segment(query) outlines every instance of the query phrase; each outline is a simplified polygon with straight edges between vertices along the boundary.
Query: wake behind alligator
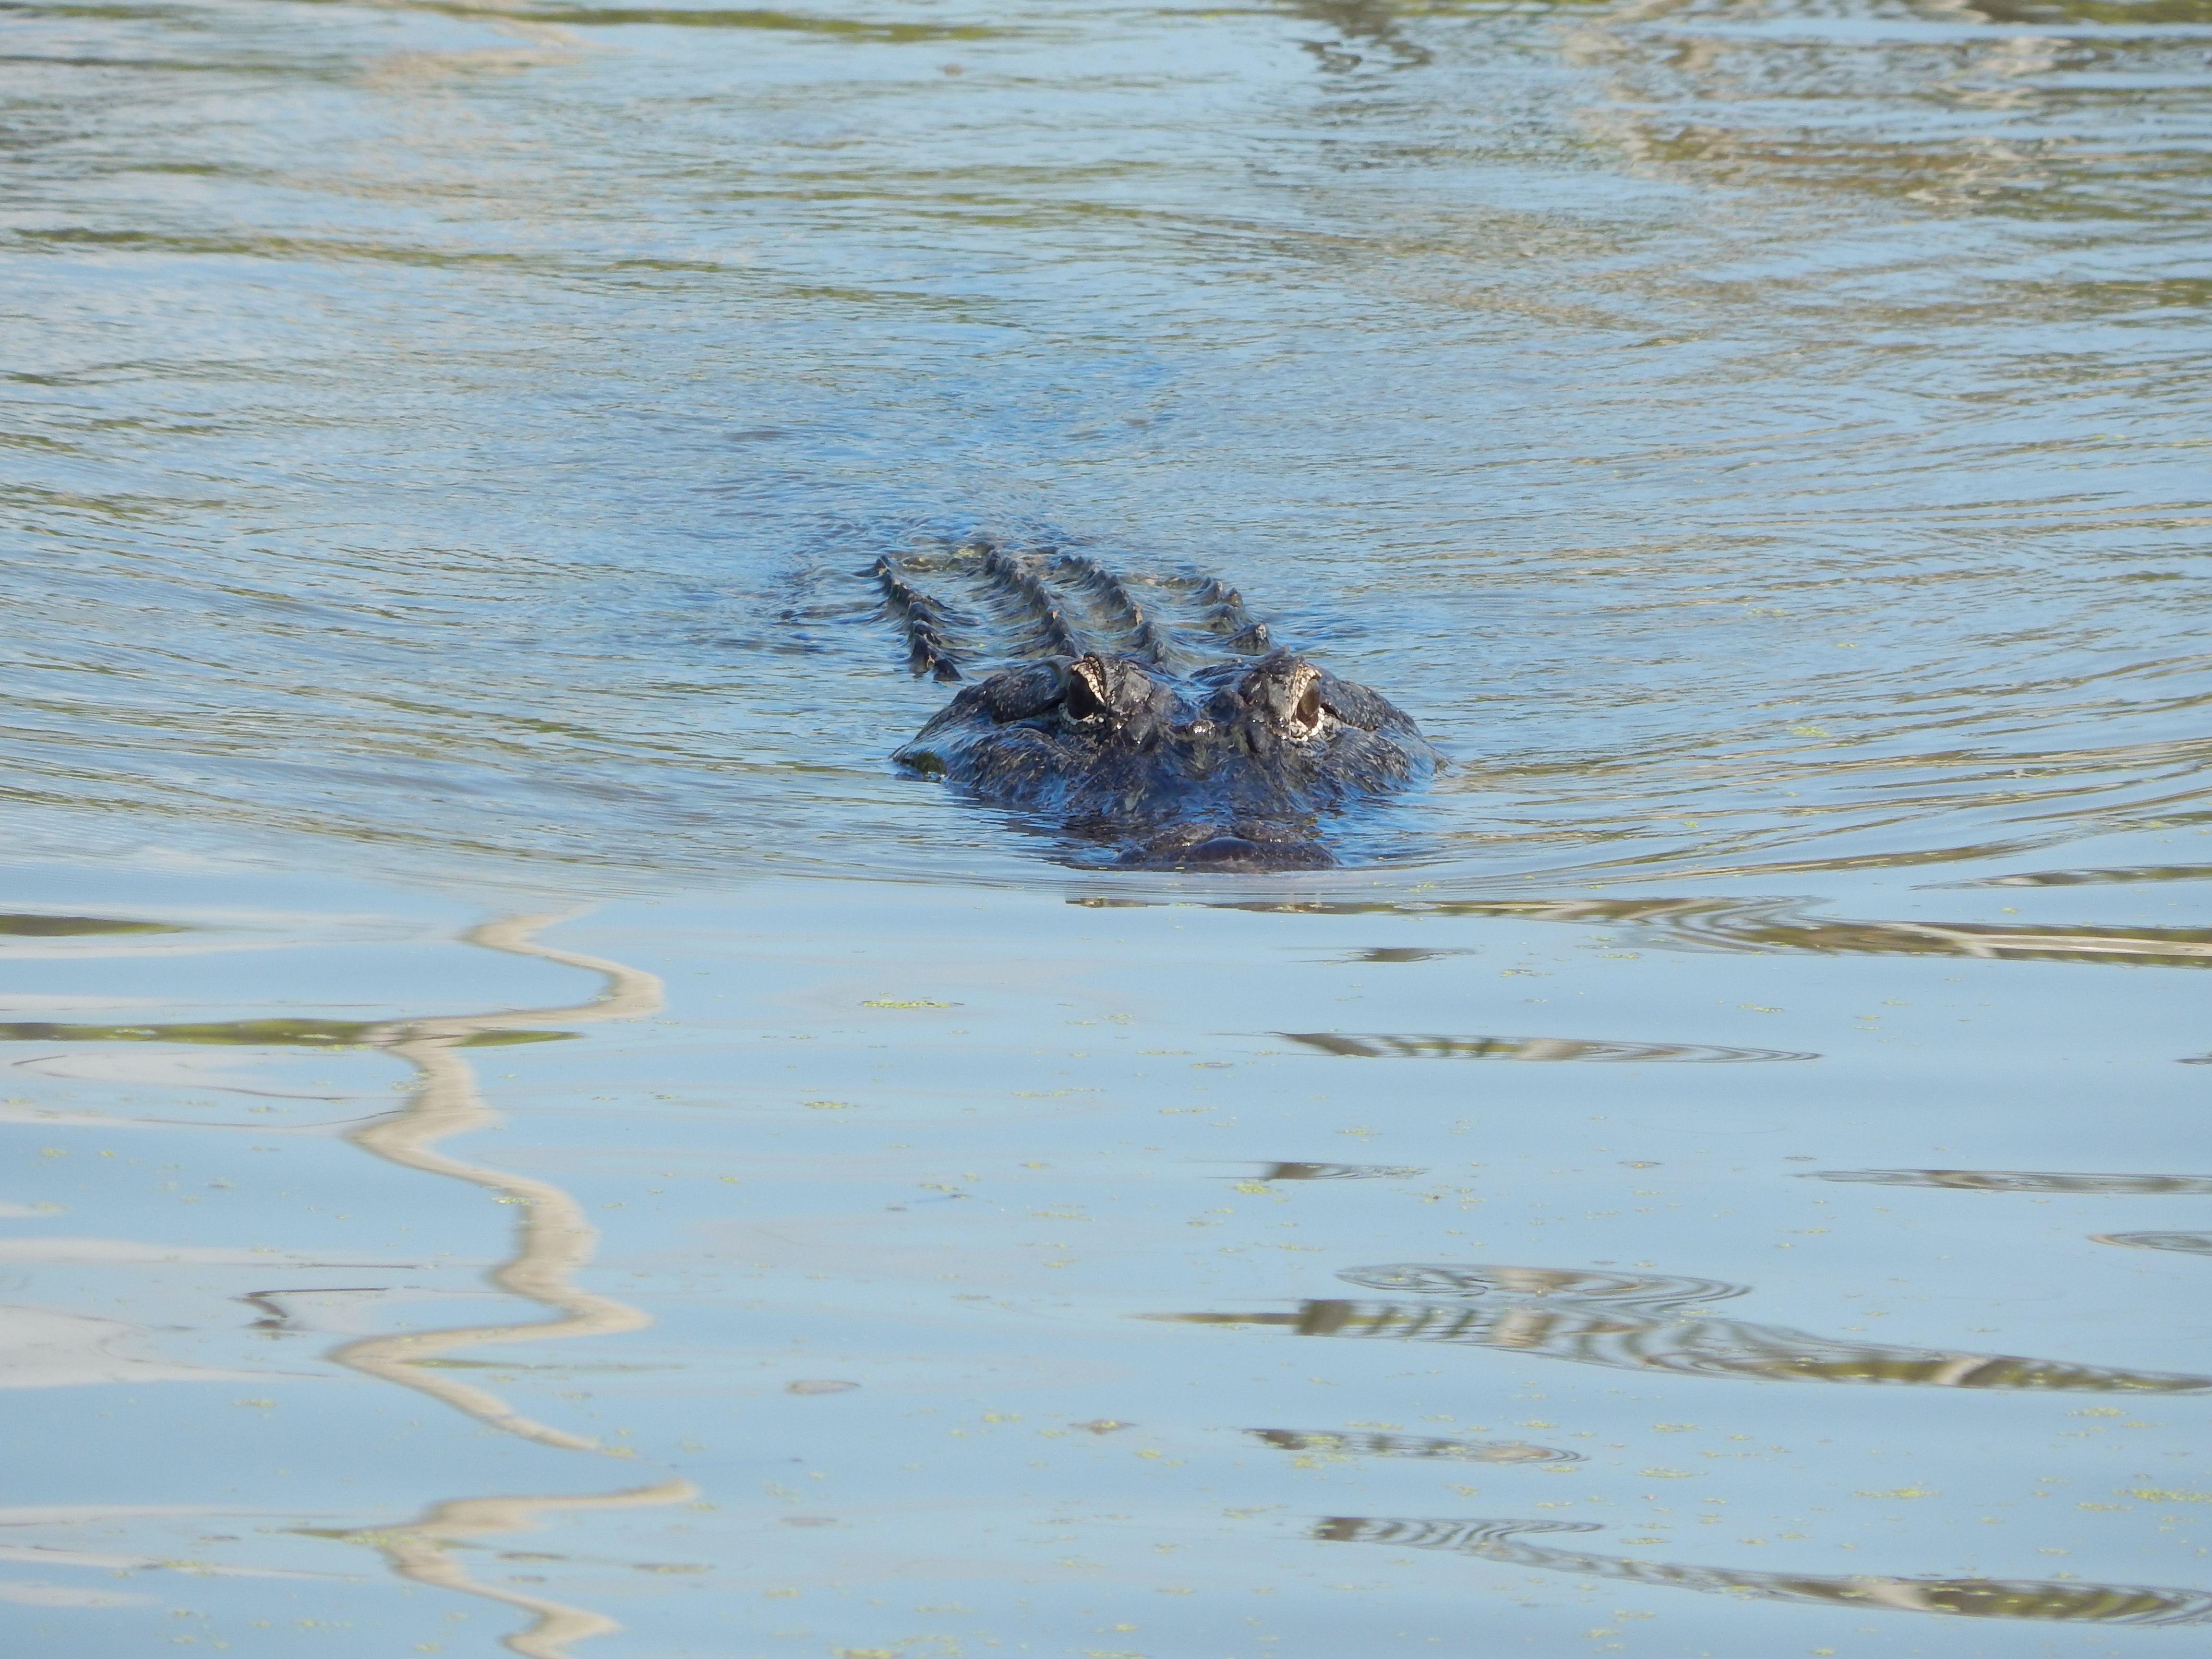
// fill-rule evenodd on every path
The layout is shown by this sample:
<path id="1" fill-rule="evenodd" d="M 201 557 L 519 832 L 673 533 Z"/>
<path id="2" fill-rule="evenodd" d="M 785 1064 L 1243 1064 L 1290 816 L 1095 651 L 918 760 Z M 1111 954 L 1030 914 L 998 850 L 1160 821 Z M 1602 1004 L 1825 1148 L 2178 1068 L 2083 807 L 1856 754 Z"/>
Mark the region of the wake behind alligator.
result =
<path id="1" fill-rule="evenodd" d="M 1322 868 L 1339 863 L 1330 832 L 1344 811 L 1425 780 L 1441 762 L 1413 720 L 1375 691 L 1335 675 L 1276 643 L 1234 590 L 1195 573 L 1123 574 L 1079 552 L 972 538 L 878 561 L 869 573 L 880 588 L 884 614 L 903 628 L 912 671 L 948 684 L 973 679 L 894 757 L 914 773 L 949 781 L 994 804 L 1051 817 L 1067 835 L 1119 867 L 1242 872 Z"/>

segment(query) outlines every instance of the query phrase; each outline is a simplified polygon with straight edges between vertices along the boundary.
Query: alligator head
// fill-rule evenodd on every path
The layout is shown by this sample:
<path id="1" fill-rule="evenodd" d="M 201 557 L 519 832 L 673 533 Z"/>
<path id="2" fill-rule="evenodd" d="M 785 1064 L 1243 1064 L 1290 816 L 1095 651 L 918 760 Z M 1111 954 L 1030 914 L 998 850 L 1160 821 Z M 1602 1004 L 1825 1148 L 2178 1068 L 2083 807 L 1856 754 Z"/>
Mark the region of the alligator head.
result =
<path id="1" fill-rule="evenodd" d="M 1262 657 L 1216 662 L 1181 677 L 1133 657 L 1098 652 L 1048 658 L 1000 672 L 963 690 L 895 757 L 915 772 L 954 781 L 1000 805 L 1054 814 L 1077 836 L 1116 848 L 1115 863 L 1131 868 L 1255 871 L 1322 868 L 1337 861 L 1318 837 L 1321 816 L 1352 801 L 1400 789 L 1432 771 L 1439 758 L 1411 720 L 1376 693 L 1279 649 Z"/>

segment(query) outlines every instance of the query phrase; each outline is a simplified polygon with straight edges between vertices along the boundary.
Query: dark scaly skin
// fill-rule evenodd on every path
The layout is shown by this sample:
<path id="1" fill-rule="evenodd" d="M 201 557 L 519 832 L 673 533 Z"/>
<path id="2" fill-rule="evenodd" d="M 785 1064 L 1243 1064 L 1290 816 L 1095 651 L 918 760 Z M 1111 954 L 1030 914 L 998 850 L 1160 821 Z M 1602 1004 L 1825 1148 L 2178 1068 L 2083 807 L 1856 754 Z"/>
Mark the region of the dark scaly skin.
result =
<path id="1" fill-rule="evenodd" d="M 894 757 L 914 771 L 952 781 L 1000 805 L 1053 814 L 1081 838 L 1117 845 L 1122 867 L 1254 871 L 1326 868 L 1337 861 L 1318 837 L 1322 817 L 1350 804 L 1400 790 L 1430 775 L 1441 759 L 1410 718 L 1370 689 L 1340 678 L 1284 649 L 1261 657 L 1213 663 L 1182 676 L 1109 652 L 1050 657 L 1003 672 L 964 689 Z"/>

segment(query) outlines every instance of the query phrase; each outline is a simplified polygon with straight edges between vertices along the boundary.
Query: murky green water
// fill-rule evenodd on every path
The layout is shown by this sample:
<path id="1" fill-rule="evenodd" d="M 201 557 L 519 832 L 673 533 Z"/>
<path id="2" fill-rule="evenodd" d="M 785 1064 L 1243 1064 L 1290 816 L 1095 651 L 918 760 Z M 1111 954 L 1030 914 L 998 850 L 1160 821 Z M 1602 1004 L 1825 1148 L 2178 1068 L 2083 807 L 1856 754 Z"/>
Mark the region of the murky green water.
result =
<path id="1" fill-rule="evenodd" d="M 830 10 L 178 3 L 12 5 L 3 55 L 7 887 L 0 892 L 0 1379 L 9 1395 L 0 1617 L 9 1653 L 940 1659 L 945 1656 L 2182 1656 L 2212 1629 L 2209 1059 L 2197 974 L 2211 958 L 2205 358 L 2212 15 L 2198 0 L 1156 8 L 884 1 Z M 1075 538 L 1110 558 L 1218 573 L 1285 637 L 1411 710 L 1453 760 L 1436 787 L 1348 823 L 1340 871 L 1212 880 L 1067 868 L 1048 835 L 888 766 L 944 691 L 910 677 L 861 570 L 882 550 L 978 526 Z"/>

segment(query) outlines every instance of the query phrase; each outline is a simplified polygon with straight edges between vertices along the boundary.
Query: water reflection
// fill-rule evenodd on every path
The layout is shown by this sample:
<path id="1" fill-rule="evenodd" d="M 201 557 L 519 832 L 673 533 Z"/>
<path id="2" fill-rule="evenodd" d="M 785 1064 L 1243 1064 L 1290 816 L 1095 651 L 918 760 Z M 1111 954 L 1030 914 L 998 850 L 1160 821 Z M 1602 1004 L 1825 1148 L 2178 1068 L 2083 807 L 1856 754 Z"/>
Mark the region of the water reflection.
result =
<path id="1" fill-rule="evenodd" d="M 1518 1534 L 1598 1531 L 1589 1522 L 1386 1519 L 1348 1516 L 1326 1518 L 1311 1534 L 1318 1540 L 1445 1550 L 1521 1566 L 1788 1602 L 1813 1602 L 1971 1618 L 2090 1622 L 2136 1626 L 2174 1626 L 2212 1621 L 2212 1594 L 2199 1591 L 2088 1583 L 1973 1578 L 1907 1578 L 1774 1572 L 1674 1565 L 1580 1553 L 1519 1541 Z"/>
<path id="2" fill-rule="evenodd" d="M 266 1381 L 266 1373 L 177 1361 L 151 1351 L 157 1333 L 150 1328 L 106 1318 L 36 1306 L 0 1304 L 0 1389 L 73 1387 L 110 1382 L 143 1383 L 163 1382 Z"/>
<path id="3" fill-rule="evenodd" d="M 1607 94 L 1582 112 L 1591 135 L 1664 177 L 1770 189 L 1775 186 L 2026 220 L 2151 217 L 2201 177 L 2202 163 L 2192 149 L 2163 178 L 2134 155 L 2111 155 L 2093 137 L 2108 120 L 2100 82 L 2123 76 L 2143 87 L 2153 106 L 2185 121 L 2195 110 L 2177 73 L 2191 47 L 2142 26 L 2205 21 L 2207 0 L 1967 0 L 1965 5 L 1924 0 L 1911 8 L 1927 21 L 1954 26 L 1936 33 L 1901 18 L 1868 40 L 1786 28 L 1826 15 L 1814 7 L 1787 3 L 1763 11 L 1781 30 L 1745 27 L 1745 15 L 1723 0 L 1658 0 L 1603 10 L 1567 31 L 1568 56 L 1599 78 Z M 2118 25 L 2111 33 L 2068 39 L 2014 32 L 1963 35 L 1956 25 L 1986 21 L 2020 25 Z"/>
<path id="4" fill-rule="evenodd" d="M 453 1546 L 483 1537 L 538 1530 L 549 1516 L 577 1512 L 654 1507 L 696 1498 L 698 1490 L 684 1480 L 672 1479 L 646 1487 L 616 1493 L 534 1497 L 499 1496 L 451 1500 L 431 1506 L 421 1521 L 397 1527 L 347 1532 L 303 1528 L 303 1534 L 375 1547 L 396 1573 L 411 1581 L 521 1608 L 537 1616 L 529 1629 L 501 1638 L 501 1645 L 530 1659 L 569 1659 L 568 1644 L 621 1630 L 619 1622 L 604 1614 L 503 1585 L 489 1584 L 474 1577 L 450 1553 Z"/>
<path id="5" fill-rule="evenodd" d="M 2206 1255 L 2212 1255 L 2212 1232 L 2193 1231 L 2138 1231 L 2133 1232 L 2094 1234 L 2089 1237 L 2095 1242 L 2118 1246 Z"/>
<path id="6" fill-rule="evenodd" d="M 0 937 L 67 937 L 127 933 L 164 933 L 186 931 L 173 925 L 108 918 L 37 914 L 0 914 Z"/>
<path id="7" fill-rule="evenodd" d="M 348 1139 L 380 1158 L 486 1190 L 519 1211 L 514 1253 L 488 1276 L 498 1287 L 551 1311 L 552 1319 L 398 1333 L 344 1344 L 328 1358 L 365 1375 L 415 1389 L 507 1434 L 555 1448 L 626 1456 L 629 1451 L 544 1424 L 518 1412 L 500 1396 L 440 1370 L 454 1349 L 622 1334 L 652 1322 L 641 1310 L 576 1285 L 574 1276 L 590 1261 L 598 1237 L 576 1198 L 551 1182 L 463 1161 L 434 1150 L 448 1136 L 495 1126 L 499 1117 L 483 1101 L 464 1050 L 483 1042 L 574 1034 L 529 1030 L 544 1024 L 640 1018 L 659 1011 L 664 995 L 658 977 L 622 963 L 546 945 L 533 936 L 555 916 L 520 915 L 482 924 L 463 936 L 469 944 L 603 975 L 606 988 L 587 1003 L 561 1007 L 395 1021 L 368 1039 L 416 1067 L 417 1088 L 405 1109 L 353 1132 Z M 697 1496 L 689 1481 L 674 1479 L 618 1493 L 536 1497 L 511 1495 L 447 1500 L 411 1526 L 349 1534 L 351 1540 L 373 1543 L 401 1577 L 526 1609 L 538 1616 L 529 1630 L 503 1638 L 503 1645 L 529 1659 L 568 1659 L 568 1644 L 622 1628 L 607 1615 L 472 1578 L 448 1553 L 452 1544 L 477 1536 L 534 1528 L 544 1514 L 664 1505 Z"/>
<path id="8" fill-rule="evenodd" d="M 0 1023 L 0 1042 L 143 1042 L 245 1047 L 395 1048 L 395 1028 L 391 1022 L 348 1022 L 311 1018 L 275 1018 L 219 1022 L 104 1024 L 38 1022 Z M 562 1040 L 580 1035 L 574 1032 L 489 1028 L 455 1039 L 453 1046 L 487 1047 Z"/>
<path id="9" fill-rule="evenodd" d="M 1428 948 L 1400 946 L 1396 947 L 1372 947 L 1360 951 L 1351 956 L 1333 959 L 1343 963 L 1355 964 L 1407 964 L 1444 957 L 1474 954 L 1469 949 L 1449 947 Z"/>
<path id="10" fill-rule="evenodd" d="M 1826 1181 L 1999 1192 L 2114 1195 L 2212 1194 L 2212 1176 L 2167 1175 L 1903 1169 L 1806 1172 L 1805 1177 Z"/>
<path id="11" fill-rule="evenodd" d="M 293 1286 L 242 1293 L 234 1299 L 252 1308 L 261 1316 L 253 1321 L 251 1328 L 270 1334 L 298 1334 L 308 1328 L 280 1298 L 315 1296 L 376 1296 L 388 1293 L 388 1286 Z"/>
<path id="12" fill-rule="evenodd" d="M 1214 900 L 1215 908 L 1275 914 L 1381 915 L 1517 919 L 1639 929 L 1651 936 L 1636 942 L 1647 947 L 1719 951 L 1733 953 L 1953 957 L 1989 960 L 2039 960 L 2184 967 L 2212 966 L 2212 928 L 2146 928 L 1847 920 L 1805 915 L 1802 899 L 1474 899 L 1343 900 L 1316 899 Z M 1069 902 L 1091 908 L 1120 908 L 1152 902 L 1120 896 L 1088 895 Z M 1715 870 L 1707 874 L 1750 873 Z"/>
<path id="13" fill-rule="evenodd" d="M 1746 1287 L 1689 1278 L 1601 1273 L 1576 1270 L 1446 1264 L 1348 1269 L 1338 1277 L 1364 1285 L 1406 1290 L 1437 1299 L 1425 1303 L 1308 1299 L 1294 1312 L 1203 1312 L 1141 1316 L 1169 1322 L 1283 1329 L 1295 1335 L 1383 1339 L 1493 1348 L 1623 1370 L 1761 1380 L 1898 1384 L 1979 1389 L 2180 1393 L 2212 1390 L 2212 1377 L 1861 1342 L 1696 1313 L 1688 1305 L 1743 1293 Z"/>
<path id="14" fill-rule="evenodd" d="M 1820 1058 L 1814 1053 L 1696 1044 L 1638 1042 L 1594 1039 L 1279 1032 L 1274 1035 L 1338 1057 L 1424 1059 L 1483 1059 L 1529 1061 L 1650 1062 L 1654 1061 L 1729 1062 L 1804 1060 Z"/>
<path id="15" fill-rule="evenodd" d="M 2099 23 L 2130 26 L 2212 22 L 2212 0 L 1963 0 L 1967 9 L 1996 22 L 2040 24 Z"/>
<path id="16" fill-rule="evenodd" d="M 354 1131 L 348 1138 L 368 1152 L 398 1164 L 471 1184 L 518 1208 L 517 1239 L 512 1257 L 489 1273 L 493 1284 L 555 1313 L 552 1320 L 396 1334 L 346 1344 L 329 1356 L 341 1364 L 430 1395 L 502 1431 L 568 1449 L 605 1450 L 598 1442 L 546 1425 L 518 1413 L 496 1396 L 435 1370 L 441 1358 L 456 1348 L 620 1334 L 651 1322 L 640 1310 L 575 1285 L 573 1276 L 590 1261 L 598 1237 L 574 1197 L 550 1182 L 465 1162 L 434 1151 L 437 1143 L 457 1133 L 494 1127 L 500 1119 L 481 1099 L 474 1073 L 460 1053 L 476 1038 L 509 1035 L 516 1025 L 638 1018 L 659 1011 L 663 991 L 657 977 L 623 964 L 544 945 L 533 934 L 554 916 L 516 916 L 482 924 L 464 937 L 470 944 L 585 969 L 606 976 L 606 990 L 587 1004 L 557 1008 L 415 1019 L 386 1027 L 377 1045 L 416 1067 L 418 1085 L 406 1109 Z"/>
<path id="17" fill-rule="evenodd" d="M 906 43 L 992 39 L 1010 32 L 984 25 L 896 22 L 829 16 L 775 9 L 667 7 L 556 7 L 536 9 L 523 3 L 467 3 L 465 0 L 398 0 L 408 9 L 474 18 L 509 19 L 587 27 L 652 26 L 812 34 L 848 40 Z"/>
<path id="18" fill-rule="evenodd" d="M 1651 1311 L 1684 1308 L 1744 1295 L 1749 1287 L 1723 1281 L 1652 1272 L 1623 1272 L 1502 1266 L 1424 1265 L 1415 1264 L 1346 1269 L 1337 1277 L 1366 1287 L 1442 1297 L 1472 1297 L 1496 1292 L 1535 1297 L 1567 1296 L 1581 1300 Z"/>
<path id="19" fill-rule="evenodd" d="M 1514 1442 L 1472 1442 L 1451 1437 L 1417 1436 L 1379 1431 L 1358 1432 L 1254 1429 L 1245 1431 L 1276 1449 L 1336 1459 L 1373 1457 L 1508 1464 L 1584 1462 L 1582 1454 Z"/>
<path id="20" fill-rule="evenodd" d="M 278 1579 L 341 1580 L 350 1575 L 265 1565 L 248 1565 L 209 1559 L 190 1549 L 159 1553 L 87 1547 L 112 1544 L 118 1528 L 134 1522 L 185 1522 L 197 1527 L 221 1516 L 225 1521 L 300 1518 L 296 1512 L 229 1510 L 219 1505 L 84 1504 L 0 1508 L 0 1561 L 48 1567 L 72 1566 L 104 1571 L 117 1577 L 141 1571 L 184 1571 L 197 1577 Z M 119 1594 L 108 1600 L 96 1593 L 64 1592 L 58 1587 L 50 1605 L 122 1605 L 155 1601 L 155 1596 Z M 76 1533 L 90 1533 L 87 1544 L 53 1541 Z M 234 1536 L 210 1540 L 203 1534 L 193 1544 L 239 1541 Z M 84 1595 L 82 1601 L 64 1601 L 64 1593 Z M 37 1538 L 37 1542 L 14 1541 L 24 1534 Z"/>
<path id="21" fill-rule="evenodd" d="M 649 1324 L 642 1310 L 577 1284 L 598 1240 L 578 1200 L 556 1184 L 455 1158 L 438 1149 L 447 1137 L 496 1125 L 471 1066 L 473 1051 L 580 1036 L 570 1026 L 650 1016 L 663 1005 L 659 981 L 627 965 L 547 945 L 534 936 L 555 917 L 520 915 L 484 923 L 463 936 L 470 945 L 585 970 L 605 980 L 600 994 L 578 1005 L 366 1022 L 298 1017 L 194 1023 L 103 1024 L 21 1022 L 0 1026 L 0 1041 L 187 1045 L 388 1054 L 408 1063 L 416 1074 L 405 1106 L 359 1124 L 345 1138 L 374 1157 L 489 1194 L 514 1209 L 514 1247 L 489 1279 L 550 1317 L 394 1333 L 343 1342 L 326 1357 L 362 1376 L 403 1386 L 464 1413 L 490 1430 L 561 1450 L 628 1456 L 628 1451 L 535 1419 L 494 1393 L 452 1374 L 471 1362 L 447 1357 L 462 1348 L 611 1335 Z M 505 1645 L 531 1659 L 567 1659 L 569 1643 L 620 1628 L 606 1615 L 510 1587 L 477 1582 L 454 1559 L 453 1547 L 477 1537 L 534 1528 L 556 1514 L 667 1504 L 697 1496 L 689 1482 L 672 1479 L 611 1494 L 499 1495 L 450 1499 L 433 1505 L 421 1521 L 390 1528 L 313 1534 L 374 1546 L 401 1577 L 527 1610 L 535 1620 Z M 47 1386 L 115 1381 L 270 1379 L 280 1372 L 228 1370 L 139 1356 L 137 1328 L 82 1315 L 0 1308 L 0 1385 Z M 3 1253 L 13 1261 L 272 1265 L 283 1253 L 205 1246 L 135 1246 L 113 1241 L 37 1238 L 11 1242 Z M 380 1297 L 387 1286 L 324 1284 L 252 1290 L 238 1298 L 256 1311 L 252 1329 L 272 1337 L 301 1328 L 291 1305 L 300 1297 Z M 349 1264 L 299 1256 L 291 1265 L 329 1270 Z M 77 933 L 143 931 L 73 925 Z M 256 1134 L 285 1133 L 258 1124 Z"/>
<path id="22" fill-rule="evenodd" d="M 1269 1164 L 1258 1178 L 1264 1181 L 1304 1181 L 1389 1178 L 1410 1180 L 1426 1172 L 1419 1166 L 1395 1166 L 1307 1162 L 1280 1162 Z"/>
<path id="23" fill-rule="evenodd" d="M 2009 874 L 1974 881 L 1943 884 L 1959 887 L 2045 887 L 2133 884 L 2166 881 L 2192 881 L 2212 878 L 2212 865 L 2172 865 L 2057 870 Z"/>
<path id="24" fill-rule="evenodd" d="M 1335 31 L 1334 40 L 1301 40 L 1300 45 L 1315 58 L 1317 66 L 1326 72 L 1341 74 L 1359 69 L 1373 59 L 1382 67 L 1398 69 L 1416 67 L 1433 61 L 1431 49 L 1407 36 L 1403 28 L 1405 8 L 1395 0 L 1284 0 L 1283 9 L 1291 15 L 1313 20 Z"/>

